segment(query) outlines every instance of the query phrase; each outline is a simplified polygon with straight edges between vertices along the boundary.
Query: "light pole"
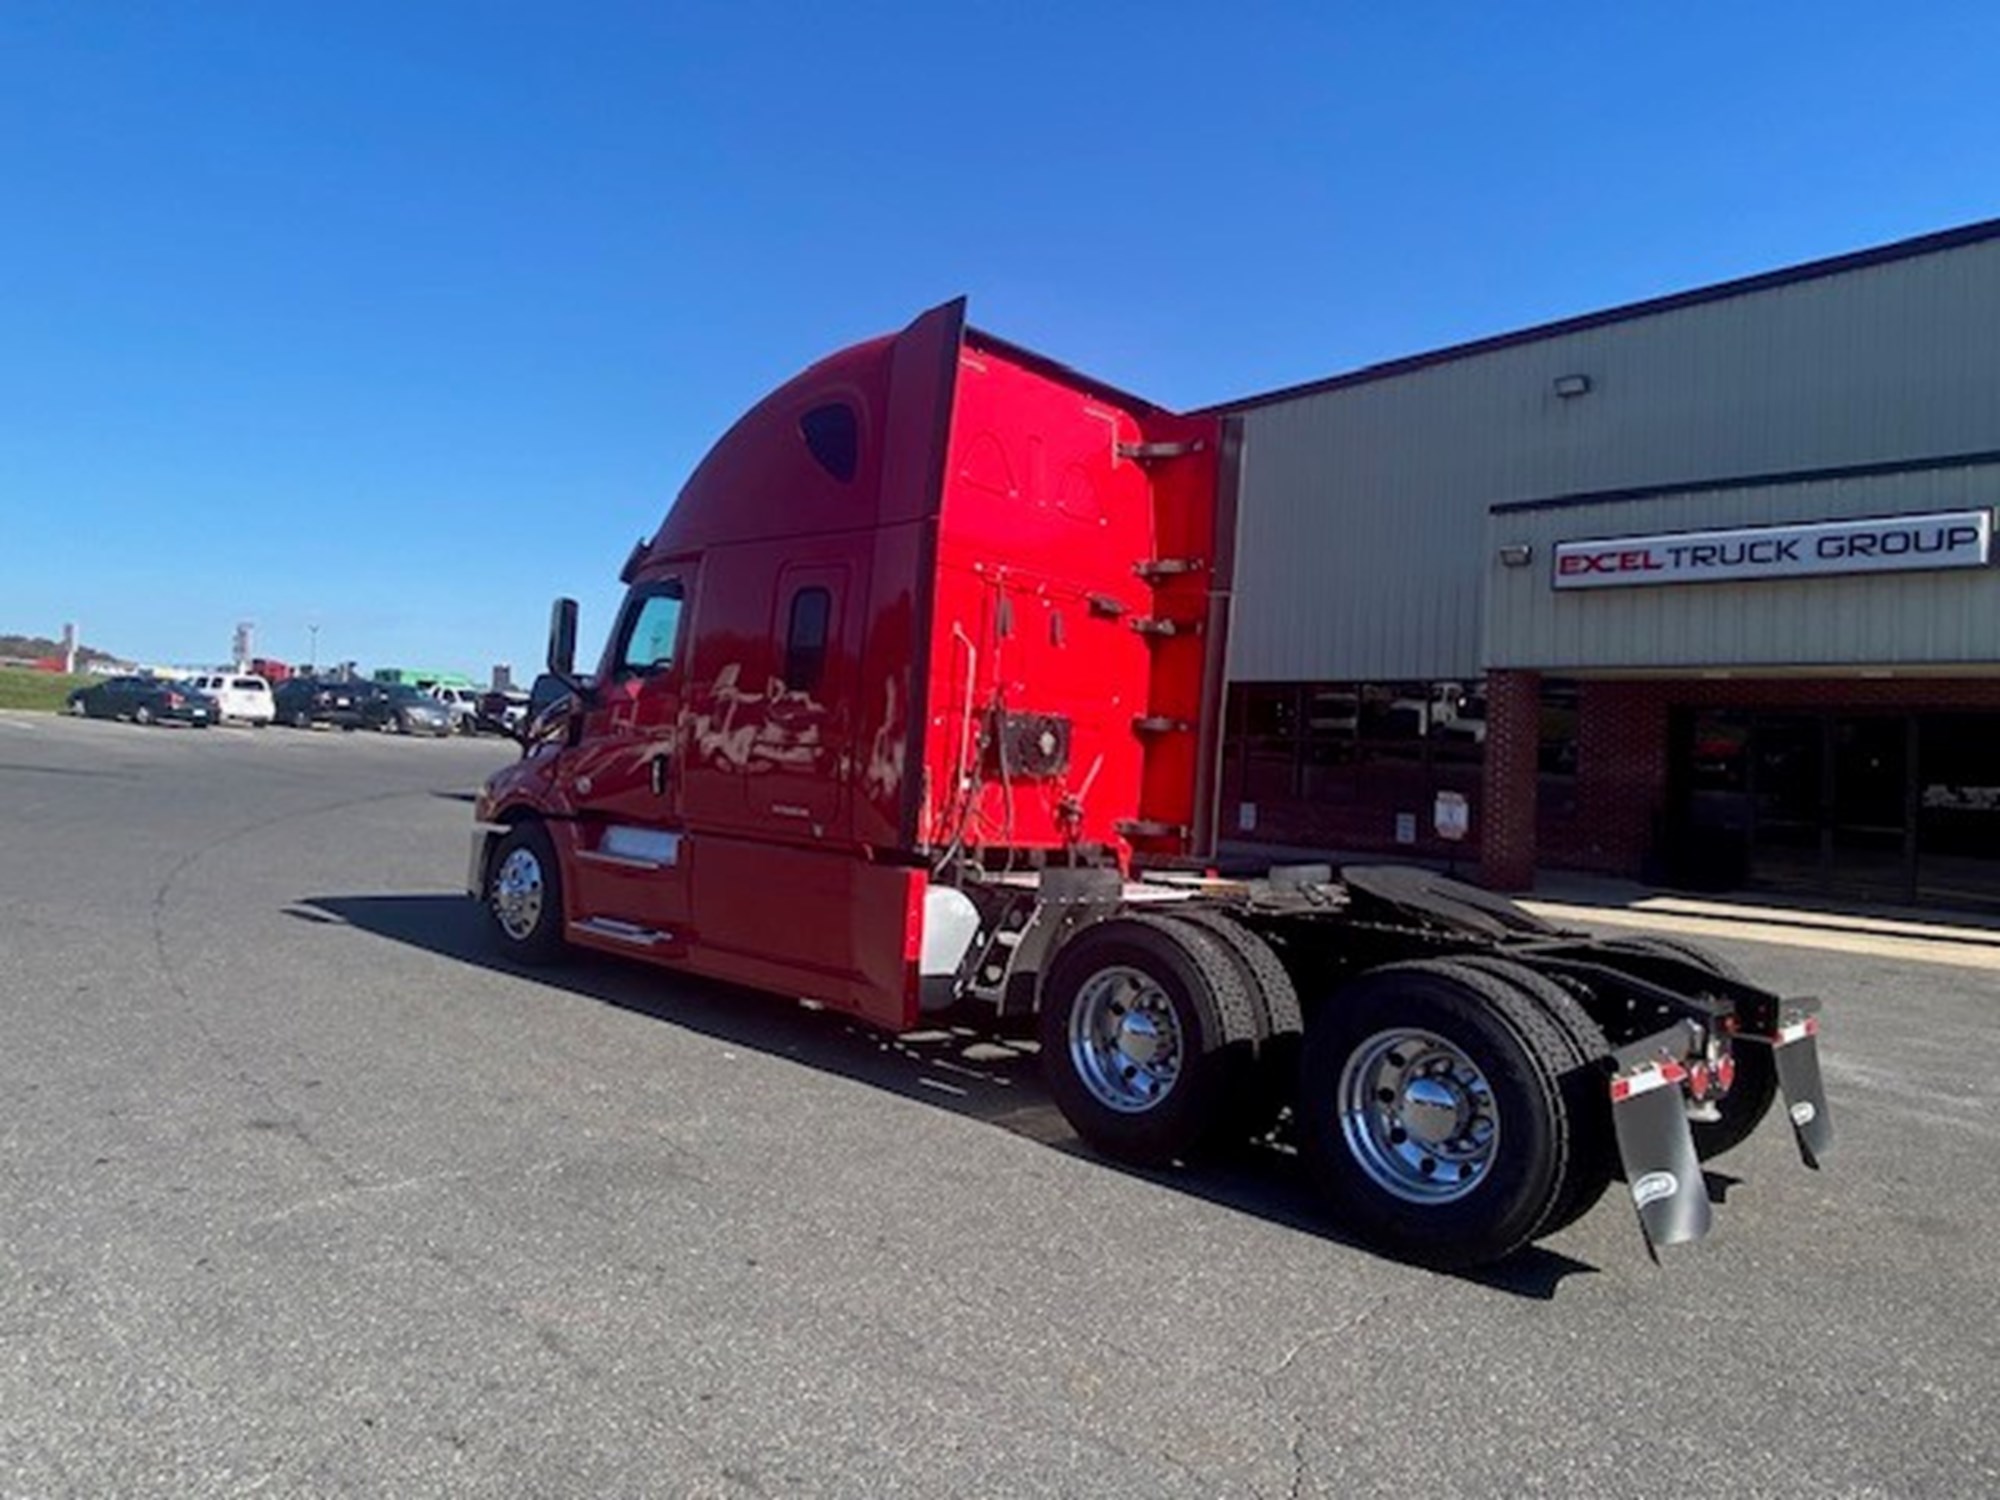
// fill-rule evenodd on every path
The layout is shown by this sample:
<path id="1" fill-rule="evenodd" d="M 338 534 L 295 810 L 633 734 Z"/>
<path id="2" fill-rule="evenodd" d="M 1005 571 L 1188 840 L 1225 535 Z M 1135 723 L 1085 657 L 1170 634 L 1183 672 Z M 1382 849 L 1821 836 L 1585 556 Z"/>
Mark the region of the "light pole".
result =
<path id="1" fill-rule="evenodd" d="M 317 637 L 320 626 L 316 623 L 309 623 L 308 627 L 310 642 L 309 667 L 309 674 L 316 675 L 317 663 Z"/>

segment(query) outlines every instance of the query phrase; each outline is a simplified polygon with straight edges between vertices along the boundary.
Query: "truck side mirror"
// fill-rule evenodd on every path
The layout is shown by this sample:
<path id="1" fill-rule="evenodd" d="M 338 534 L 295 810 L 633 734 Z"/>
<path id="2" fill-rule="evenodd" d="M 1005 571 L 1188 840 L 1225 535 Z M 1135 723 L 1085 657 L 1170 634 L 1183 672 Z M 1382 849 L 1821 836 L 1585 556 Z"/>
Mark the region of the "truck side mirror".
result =
<path id="1" fill-rule="evenodd" d="M 567 597 L 554 600 L 550 620 L 546 663 L 549 673 L 566 681 L 573 681 L 578 614 L 577 601 Z"/>

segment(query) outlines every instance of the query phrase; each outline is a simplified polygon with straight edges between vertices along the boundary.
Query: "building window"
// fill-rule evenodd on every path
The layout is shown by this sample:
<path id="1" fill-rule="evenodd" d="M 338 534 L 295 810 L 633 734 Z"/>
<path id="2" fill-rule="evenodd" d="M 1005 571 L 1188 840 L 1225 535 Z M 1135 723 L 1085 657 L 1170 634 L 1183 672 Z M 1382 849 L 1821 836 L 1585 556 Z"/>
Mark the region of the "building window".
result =
<path id="1" fill-rule="evenodd" d="M 1486 702 L 1483 680 L 1470 678 L 1436 681 L 1239 684 L 1230 693 L 1224 748 L 1225 785 L 1236 798 L 1271 808 L 1259 824 L 1277 832 L 1289 825 L 1313 828 L 1312 837 L 1364 838 L 1386 812 L 1413 812 L 1425 829 L 1436 792 L 1451 789 L 1477 799 L 1486 737 Z M 1300 810 L 1288 818 L 1281 807 L 1288 803 Z"/>
<path id="2" fill-rule="evenodd" d="M 1538 813 L 1542 818 L 1563 819 L 1574 817 L 1577 806 L 1577 778 L 1579 752 L 1580 691 L 1573 680 L 1543 678 L 1540 695 L 1537 748 Z"/>
<path id="3" fill-rule="evenodd" d="M 1242 797 L 1250 801 L 1284 801 L 1297 797 L 1297 766 L 1299 746 L 1299 690 L 1295 685 L 1255 685 L 1245 689 L 1245 772 Z"/>
<path id="4" fill-rule="evenodd" d="M 1360 685 L 1349 683 L 1313 684 L 1306 689 L 1304 768 L 1304 795 L 1308 800 L 1331 803 L 1349 802 L 1355 796 Z"/>
<path id="5" fill-rule="evenodd" d="M 1487 733 L 1487 701 L 1483 681 L 1437 683 L 1432 685 L 1432 708 L 1429 733 L 1434 762 L 1479 766 L 1482 762 Z"/>
<path id="6" fill-rule="evenodd" d="M 1579 688 L 1574 681 L 1544 678 L 1541 693 L 1538 733 L 1537 766 L 1541 776 L 1575 777 L 1578 766 Z"/>
<path id="7" fill-rule="evenodd" d="M 1427 683 L 1405 682 L 1363 684 L 1360 691 L 1360 734 L 1365 762 L 1394 761 L 1421 764 L 1430 727 L 1432 706 Z"/>

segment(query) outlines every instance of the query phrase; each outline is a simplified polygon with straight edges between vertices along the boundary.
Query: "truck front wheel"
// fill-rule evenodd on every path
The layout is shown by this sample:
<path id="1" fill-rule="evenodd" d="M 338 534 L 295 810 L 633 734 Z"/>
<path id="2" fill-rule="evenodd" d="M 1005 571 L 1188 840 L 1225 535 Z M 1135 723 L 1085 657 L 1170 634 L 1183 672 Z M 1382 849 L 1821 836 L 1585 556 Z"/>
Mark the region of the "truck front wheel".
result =
<path id="1" fill-rule="evenodd" d="M 562 934 L 563 923 L 561 873 L 548 833 L 539 821 L 518 824 L 502 837 L 491 853 L 485 883 L 483 904 L 499 946 L 519 963 L 539 965 L 555 962 L 568 952 Z"/>
<path id="2" fill-rule="evenodd" d="M 1530 998 L 1498 976 L 1445 963 L 1391 965 L 1362 975 L 1323 1002 L 1308 1032 L 1300 1086 L 1301 1148 L 1315 1179 L 1346 1229 L 1395 1254 L 1441 1267 L 1476 1265 L 1500 1259 L 1533 1239 L 1567 1201 L 1576 1128 L 1562 1080 L 1575 1066 L 1571 1043 Z"/>
<path id="3" fill-rule="evenodd" d="M 1228 953 L 1200 928 L 1165 917 L 1123 916 L 1103 920 L 1084 930 L 1059 952 L 1045 979 L 1038 1021 L 1043 1068 L 1050 1094 L 1079 1135 L 1109 1156 L 1154 1165 L 1193 1154 L 1234 1123 L 1260 1037 L 1252 1001 Z"/>

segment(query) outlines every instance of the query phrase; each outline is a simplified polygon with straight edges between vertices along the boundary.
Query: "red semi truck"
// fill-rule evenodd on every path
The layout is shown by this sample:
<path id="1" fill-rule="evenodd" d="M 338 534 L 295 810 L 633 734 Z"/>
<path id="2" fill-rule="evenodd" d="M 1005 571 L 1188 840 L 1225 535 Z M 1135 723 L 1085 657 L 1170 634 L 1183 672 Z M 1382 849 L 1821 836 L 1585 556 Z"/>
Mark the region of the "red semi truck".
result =
<path id="1" fill-rule="evenodd" d="M 1239 436 L 1231 420 L 1173 414 L 966 325 L 962 300 L 819 362 L 757 404 L 715 445 L 621 574 L 629 590 L 595 673 L 575 672 L 576 605 L 556 602 L 548 667 L 571 691 L 531 724 L 521 761 L 489 779 L 479 798 L 469 881 L 501 949 L 529 963 L 585 947 L 822 1003 L 894 1032 L 955 1006 L 1035 1021 L 1048 1088 L 1079 1136 L 1121 1160 L 1171 1162 L 1229 1138 L 1288 1131 L 1343 1229 L 1399 1254 L 1447 1266 L 1492 1261 L 1576 1218 L 1623 1176 L 1651 1247 L 1700 1237 L 1710 1220 L 1699 1160 L 1744 1138 L 1781 1094 L 1808 1165 L 1831 1144 L 1816 1052 L 1817 1003 L 1772 995 L 1711 954 L 1665 937 L 1600 940 L 1552 928 L 1506 900 L 1416 869 L 1306 867 L 1246 880 L 1210 876 Z"/>

